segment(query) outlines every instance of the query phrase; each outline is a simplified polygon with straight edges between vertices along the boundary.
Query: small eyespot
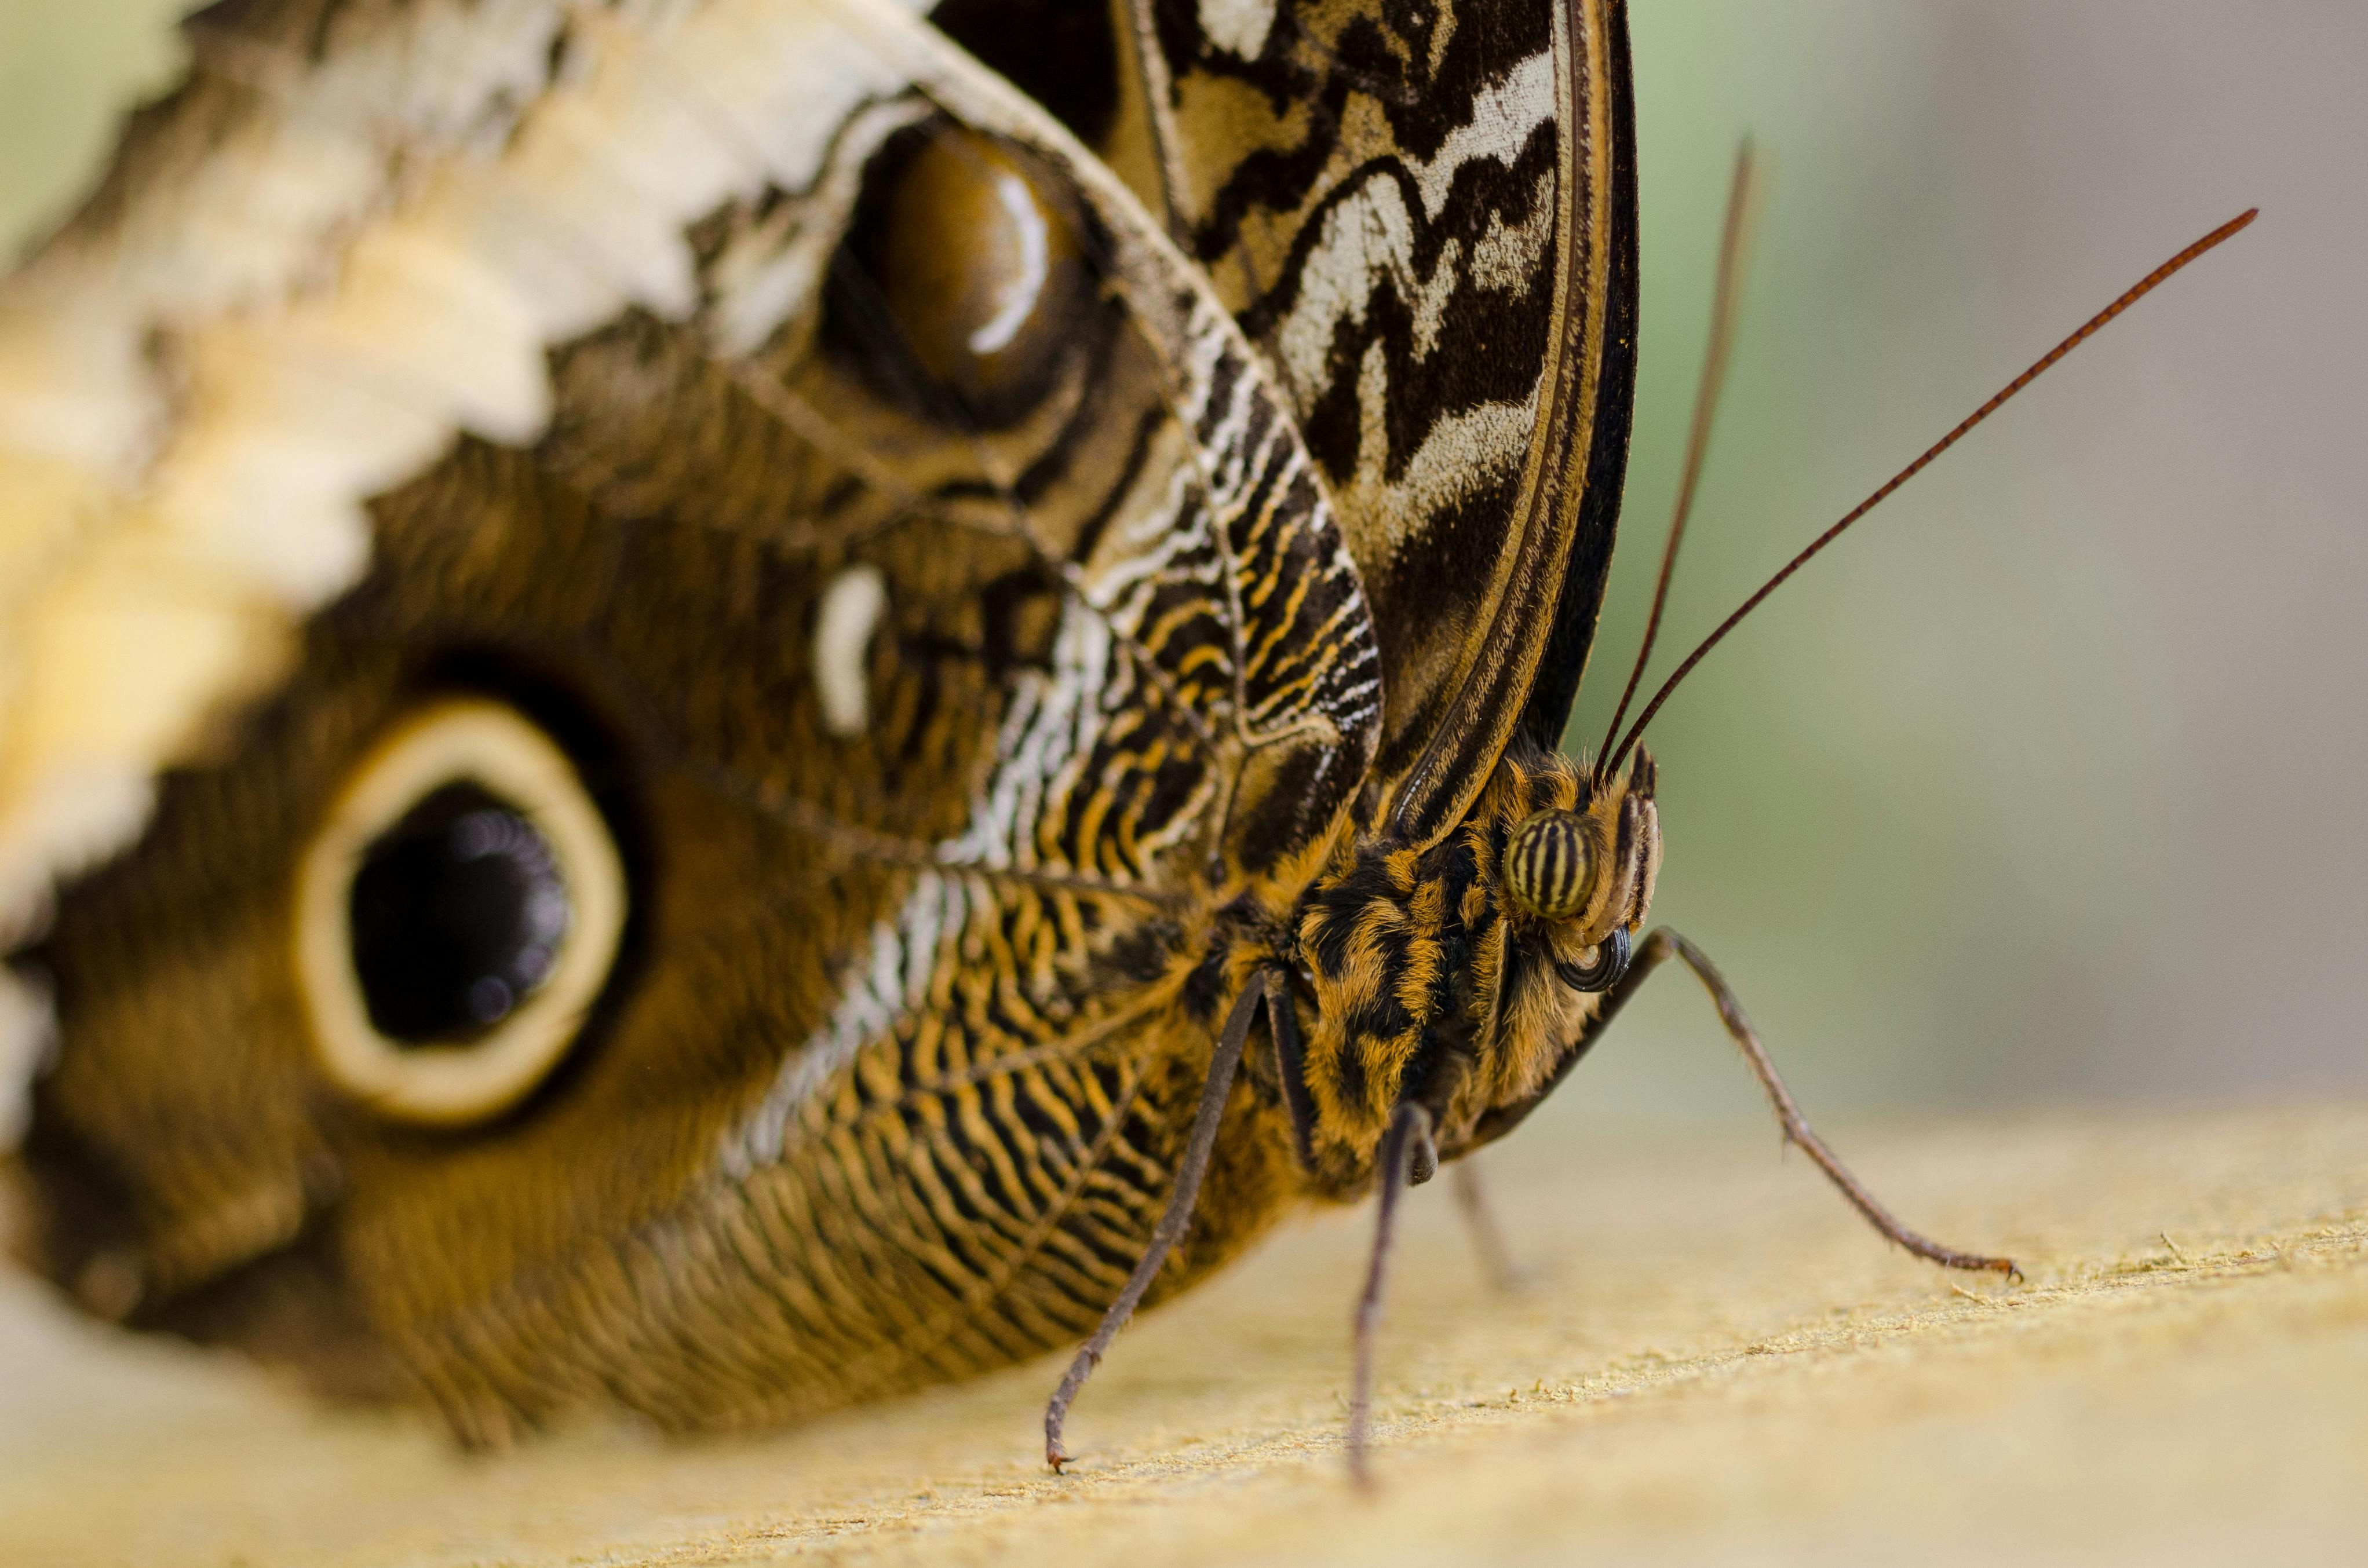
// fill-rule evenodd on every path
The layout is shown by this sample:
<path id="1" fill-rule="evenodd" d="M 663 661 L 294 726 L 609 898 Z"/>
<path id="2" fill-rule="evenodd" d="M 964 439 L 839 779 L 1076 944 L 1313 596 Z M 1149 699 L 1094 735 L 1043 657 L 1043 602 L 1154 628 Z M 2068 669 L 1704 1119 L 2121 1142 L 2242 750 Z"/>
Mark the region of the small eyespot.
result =
<path id="1" fill-rule="evenodd" d="M 903 353 L 941 394 L 951 392 L 971 416 L 992 421 L 1014 415 L 1042 392 L 1046 371 L 1071 340 L 1087 291 L 1074 218 L 1032 159 L 990 136 L 940 123 L 892 142 L 875 159 L 848 240 L 844 261 L 858 277 L 844 283 L 837 307 L 857 332 L 863 318 L 884 314 L 900 338 Z"/>
<path id="2" fill-rule="evenodd" d="M 1565 919 L 1583 912 L 1592 896 L 1597 872 L 1593 843 L 1581 819 L 1573 812 L 1548 810 L 1526 819 L 1512 831 L 1505 854 L 1504 884 L 1508 899 L 1523 913 L 1544 919 Z"/>
<path id="3" fill-rule="evenodd" d="M 484 1120 L 517 1104 L 564 1060 L 615 961 L 628 903 L 622 864 L 608 825 L 568 759 L 543 732 L 509 707 L 478 699 L 438 703 L 393 732 L 362 757 L 302 857 L 296 889 L 295 961 L 318 1061 L 339 1086 L 390 1119 L 448 1126 Z"/>

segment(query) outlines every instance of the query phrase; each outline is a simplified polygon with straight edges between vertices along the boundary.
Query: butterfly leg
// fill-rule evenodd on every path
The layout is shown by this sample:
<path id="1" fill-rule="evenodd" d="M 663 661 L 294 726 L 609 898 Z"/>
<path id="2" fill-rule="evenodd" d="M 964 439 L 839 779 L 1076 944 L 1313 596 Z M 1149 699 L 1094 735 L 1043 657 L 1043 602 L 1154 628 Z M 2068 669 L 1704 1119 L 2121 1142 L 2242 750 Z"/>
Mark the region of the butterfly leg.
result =
<path id="1" fill-rule="evenodd" d="M 1352 1478 L 1360 1488 L 1372 1485 L 1367 1454 L 1377 1331 L 1380 1324 L 1398 1203 L 1419 1166 L 1436 1167 L 1437 1159 L 1430 1112 L 1417 1102 L 1400 1102 L 1382 1142 L 1378 1165 L 1380 1186 L 1375 1233 L 1365 1282 L 1355 1311 L 1353 1336 L 1353 1385 L 1346 1447 Z"/>
<path id="2" fill-rule="evenodd" d="M 1489 1285 L 1500 1293 L 1510 1294 L 1521 1290 L 1528 1283 L 1527 1273 L 1516 1263 L 1488 1198 L 1487 1185 L 1475 1163 L 1476 1156 L 1467 1156 L 1452 1165 L 1449 1174 L 1450 1188 Z"/>
<path id="3" fill-rule="evenodd" d="M 1710 994 L 1726 1028 L 1767 1095 L 1788 1142 L 1801 1148 L 1851 1205 L 1884 1237 L 1915 1255 L 1951 1268 L 1996 1271 L 2020 1280 L 2021 1272 L 2009 1259 L 1974 1254 L 1941 1245 L 1906 1227 L 1853 1176 L 1809 1125 L 1724 977 L 1701 950 L 1674 930 L 1659 926 L 1637 949 L 1629 971 L 1610 992 L 1599 1023 L 1606 1021 L 1661 962 L 1674 955 L 1693 971 Z"/>
<path id="4" fill-rule="evenodd" d="M 1087 1343 L 1079 1349 L 1049 1403 L 1044 1420 L 1046 1460 L 1057 1474 L 1071 1459 L 1061 1440 L 1068 1409 L 1121 1328 L 1125 1325 L 1190 1221 L 1212 1155 L 1219 1126 L 1257 1008 L 1269 994 L 1262 975 L 1247 986 L 1228 1016 L 1212 1062 L 1168 1204 L 1127 1282 Z"/>

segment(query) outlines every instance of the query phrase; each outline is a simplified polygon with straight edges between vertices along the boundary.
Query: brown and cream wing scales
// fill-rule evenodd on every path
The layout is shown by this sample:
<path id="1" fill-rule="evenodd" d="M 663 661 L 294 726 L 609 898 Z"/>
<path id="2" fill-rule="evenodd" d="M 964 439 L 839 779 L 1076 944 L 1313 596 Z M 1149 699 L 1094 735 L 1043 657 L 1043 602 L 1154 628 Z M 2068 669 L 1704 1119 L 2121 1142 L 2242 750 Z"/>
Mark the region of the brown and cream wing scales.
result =
<path id="1" fill-rule="evenodd" d="M 1091 1324 L 1156 1218 L 1209 1029 L 1178 997 L 1218 892 L 1307 850 L 1340 819 L 1369 765 L 1382 711 L 1378 653 L 1360 581 L 1292 415 L 1229 313 L 1120 185 L 1045 116 L 889 6 L 717 3 L 598 17 L 552 5 L 215 10 L 206 53 L 288 77 L 195 85 L 146 131 L 149 162 L 17 285 L 25 313 L 83 294 L 103 329 L 144 340 L 108 393 L 142 398 L 145 447 L 108 466 L 62 580 L 143 529 L 213 578 L 99 583 L 131 627 L 168 590 L 259 634 L 226 674 L 113 756 L 126 773 L 170 765 L 137 843 L 69 888 L 30 960 L 50 976 L 66 1040 L 23 1155 L 49 1218 L 39 1261 L 102 1310 L 292 1355 L 333 1381 L 425 1388 L 467 1432 L 492 1437 L 571 1401 L 611 1396 L 679 1426 L 764 1421 L 1023 1356 Z M 308 846 L 403 726 L 459 695 L 495 701 L 557 742 L 616 837 L 631 898 L 615 970 L 551 1074 L 470 1125 L 418 1125 L 346 1101 L 320 1062 L 287 924 Z M 154 181 L 302 176 L 293 121 L 398 142 L 391 187 L 267 233 L 219 293 L 124 289 L 119 263 L 198 245 Z M 935 322 L 882 251 L 880 234 L 965 210 L 898 201 L 927 179 L 981 185 L 1041 252 L 1030 310 Z M 313 95 L 304 74 L 408 81 L 443 51 L 499 45 L 546 75 L 524 86 L 489 73 L 471 122 L 452 109 Z M 249 497 L 324 562 L 312 581 L 276 581 L 222 512 L 182 506 L 175 473 L 268 450 Z M 1195 1244 L 1203 1267 L 1264 1221 L 1270 1196 Z M 1235 1180 L 1281 1190 L 1282 1155 L 1235 1160 Z M 91 676 L 153 692 L 153 656 Z M 32 462 L 44 430 L 7 424 L 10 461 Z M 29 778 L 59 754 L 11 752 Z M 47 353 L 33 321 L 10 348 Z"/>
<path id="2" fill-rule="evenodd" d="M 1166 199 L 1190 249 L 1276 368 L 1326 481 L 1373 604 L 1390 697 L 1376 778 L 1395 790 L 1397 829 L 1428 842 L 1462 819 L 1518 722 L 1545 749 L 1556 747 L 1584 666 L 1607 574 L 1624 469 L 1634 373 L 1636 289 L 1634 139 L 1624 6 L 1614 0 L 1446 0 L 1401 6 L 1284 5 L 1224 0 L 1113 0 L 1121 29 L 1156 36 L 1159 60 L 1132 74 L 1104 149 L 1156 210 Z M 1170 76 L 1166 106 L 1146 99 L 1144 79 Z"/>

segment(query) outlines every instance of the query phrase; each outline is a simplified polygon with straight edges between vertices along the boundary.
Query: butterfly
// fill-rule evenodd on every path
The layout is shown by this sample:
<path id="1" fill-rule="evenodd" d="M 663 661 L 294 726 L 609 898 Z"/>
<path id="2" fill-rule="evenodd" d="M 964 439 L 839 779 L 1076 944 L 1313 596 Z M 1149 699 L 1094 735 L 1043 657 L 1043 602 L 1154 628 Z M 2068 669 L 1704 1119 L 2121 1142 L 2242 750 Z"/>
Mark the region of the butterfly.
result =
<path id="1" fill-rule="evenodd" d="M 1510 1131 L 1571 1069 L 1647 973 L 1675 957 L 1703 978 L 1797 1141 L 1887 1236 L 1947 1265 L 2008 1268 L 1905 1231 L 1815 1139 L 1707 958 L 1647 920 L 1662 846 L 1645 726 L 1693 658 L 1588 760 L 1558 750 L 1602 601 L 1623 481 L 1636 349 L 1635 147 L 1619 0 L 1410 2 L 905 0 L 225 0 L 191 18 L 192 77 L 132 123 L 97 194 L 0 292 L 0 908 L 55 1025 L 16 1167 L 32 1263 L 98 1314 L 292 1361 L 326 1390 L 429 1400 L 466 1441 L 499 1444 L 575 1405 L 620 1404 L 673 1428 L 767 1426 L 1085 1342 L 1046 1415 L 1056 1469 L 1066 1408 L 1129 1313 L 1215 1270 L 1299 1204 L 1381 1196 L 1351 1434 L 1360 1441 L 1393 1209 L 1403 1188 Z"/>

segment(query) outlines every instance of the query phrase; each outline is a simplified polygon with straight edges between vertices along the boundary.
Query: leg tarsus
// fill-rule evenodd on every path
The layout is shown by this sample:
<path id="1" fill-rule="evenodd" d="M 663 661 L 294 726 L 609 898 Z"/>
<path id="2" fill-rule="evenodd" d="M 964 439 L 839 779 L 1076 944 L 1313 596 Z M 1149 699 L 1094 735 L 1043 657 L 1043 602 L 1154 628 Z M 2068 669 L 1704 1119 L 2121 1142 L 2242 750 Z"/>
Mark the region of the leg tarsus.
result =
<path id="1" fill-rule="evenodd" d="M 1121 1293 L 1107 1311 L 1093 1335 L 1077 1352 L 1047 1406 L 1044 1420 L 1046 1462 L 1057 1475 L 1072 1459 L 1061 1441 L 1066 1412 L 1121 1329 L 1124 1326 L 1189 1223 L 1209 1162 L 1224 1111 L 1256 1010 L 1269 994 L 1262 976 L 1258 976 L 1245 989 L 1226 1019 L 1208 1073 L 1168 1205 Z"/>
<path id="2" fill-rule="evenodd" d="M 1882 1206 L 1815 1131 L 1798 1107 L 1724 977 L 1702 951 L 1670 927 L 1653 930 L 1639 948 L 1630 971 L 1615 988 L 1611 1003 L 1614 1007 L 1665 960 L 1675 955 L 1690 968 L 1708 991 L 1727 1030 L 1767 1095 L 1787 1142 L 1802 1149 L 1839 1192 L 1881 1234 L 1913 1254 L 1950 1268 L 1998 1272 L 2018 1282 L 2022 1275 L 2010 1259 L 1971 1253 L 1940 1244 L 1907 1228 Z"/>
<path id="3" fill-rule="evenodd" d="M 1368 1448 L 1377 1330 L 1381 1318 L 1396 1210 L 1419 1152 L 1428 1151 L 1436 1162 L 1429 1109 L 1412 1101 L 1400 1102 L 1382 1142 L 1377 1173 L 1379 1187 L 1375 1233 L 1366 1280 L 1355 1311 L 1353 1335 L 1353 1376 L 1347 1449 L 1352 1479 L 1359 1487 L 1371 1488 Z"/>

